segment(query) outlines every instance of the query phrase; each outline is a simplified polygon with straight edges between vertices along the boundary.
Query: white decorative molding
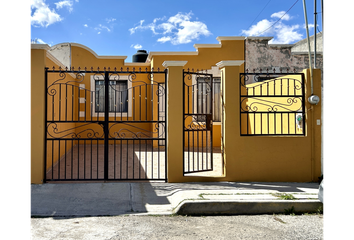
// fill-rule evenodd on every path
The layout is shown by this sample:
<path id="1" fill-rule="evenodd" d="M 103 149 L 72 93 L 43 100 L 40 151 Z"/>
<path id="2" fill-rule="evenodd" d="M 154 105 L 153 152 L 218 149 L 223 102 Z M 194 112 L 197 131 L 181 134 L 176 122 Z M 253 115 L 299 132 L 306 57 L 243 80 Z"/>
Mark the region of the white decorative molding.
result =
<path id="1" fill-rule="evenodd" d="M 199 48 L 221 48 L 222 45 L 220 43 L 218 44 L 194 44 L 193 47 L 196 48 L 197 51 Z"/>
<path id="2" fill-rule="evenodd" d="M 220 44 L 222 42 L 220 41 L 233 40 L 245 40 L 246 38 L 247 37 L 237 36 L 219 36 L 215 39 L 219 41 Z"/>
<path id="3" fill-rule="evenodd" d="M 85 112 L 84 111 L 80 111 L 79 113 L 79 117 L 85 117 Z"/>
<path id="4" fill-rule="evenodd" d="M 65 70 L 66 66 L 62 63 L 56 58 L 48 51 L 46 53 L 46 57 L 50 59 L 52 61 L 57 65 L 63 69 Z M 76 75 L 72 73 L 69 73 L 69 75 L 75 79 L 76 79 Z"/>
<path id="5" fill-rule="evenodd" d="M 50 48 L 51 47 L 47 44 L 31 44 L 31 49 L 40 49 L 49 50 Z"/>
<path id="6" fill-rule="evenodd" d="M 247 39 L 252 40 L 268 40 L 269 41 L 275 37 L 254 37 L 250 36 L 245 39 L 249 40 Z"/>
<path id="7" fill-rule="evenodd" d="M 221 61 L 215 64 L 220 68 L 222 68 L 228 66 L 240 66 L 246 61 L 242 60 L 228 60 L 224 61 Z"/>
<path id="8" fill-rule="evenodd" d="M 188 61 L 164 61 L 162 65 L 166 68 L 168 67 L 175 66 L 182 66 L 182 67 L 186 65 Z"/>
<path id="9" fill-rule="evenodd" d="M 85 98 L 81 97 L 79 99 L 80 104 L 81 103 L 85 103 Z"/>

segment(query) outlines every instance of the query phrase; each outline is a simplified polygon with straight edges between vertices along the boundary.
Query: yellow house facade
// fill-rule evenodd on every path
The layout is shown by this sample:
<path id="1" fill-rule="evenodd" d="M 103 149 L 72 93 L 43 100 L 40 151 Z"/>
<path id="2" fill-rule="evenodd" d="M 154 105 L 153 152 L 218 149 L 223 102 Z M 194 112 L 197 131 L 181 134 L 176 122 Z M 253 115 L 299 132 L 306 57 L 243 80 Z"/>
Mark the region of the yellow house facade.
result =
<path id="1" fill-rule="evenodd" d="M 139 181 L 143 180 L 177 182 L 220 181 L 288 181 L 305 182 L 316 181 L 321 174 L 321 135 L 320 126 L 321 106 L 310 104 L 307 99 L 311 95 L 321 96 L 320 71 L 314 70 L 311 78 L 308 68 L 299 73 L 249 72 L 245 69 L 245 37 L 217 37 L 219 44 L 195 44 L 196 52 L 149 52 L 145 62 L 125 62 L 127 56 L 99 56 L 91 49 L 78 43 L 60 44 L 51 47 L 40 44 L 32 44 L 31 61 L 31 182 L 38 184 L 46 182 L 101 181 Z M 62 45 L 68 46 L 69 50 L 63 53 L 56 51 Z"/>

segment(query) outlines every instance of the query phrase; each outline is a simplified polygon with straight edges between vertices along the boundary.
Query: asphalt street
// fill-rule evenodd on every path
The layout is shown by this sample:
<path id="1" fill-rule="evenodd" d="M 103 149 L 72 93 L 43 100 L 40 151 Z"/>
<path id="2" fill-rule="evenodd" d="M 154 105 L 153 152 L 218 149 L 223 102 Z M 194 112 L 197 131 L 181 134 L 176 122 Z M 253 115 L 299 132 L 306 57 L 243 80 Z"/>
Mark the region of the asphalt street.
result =
<path id="1" fill-rule="evenodd" d="M 32 239 L 65 239 L 72 240 L 88 239 L 92 240 L 99 239 L 109 239 L 113 240 L 124 239 L 198 239 L 260 239 L 264 240 L 269 239 L 323 239 L 323 215 L 315 214 L 310 215 L 284 215 L 220 216 L 195 217 L 187 216 L 151 216 L 127 215 L 104 217 L 44 218 L 31 218 L 31 235 Z"/>

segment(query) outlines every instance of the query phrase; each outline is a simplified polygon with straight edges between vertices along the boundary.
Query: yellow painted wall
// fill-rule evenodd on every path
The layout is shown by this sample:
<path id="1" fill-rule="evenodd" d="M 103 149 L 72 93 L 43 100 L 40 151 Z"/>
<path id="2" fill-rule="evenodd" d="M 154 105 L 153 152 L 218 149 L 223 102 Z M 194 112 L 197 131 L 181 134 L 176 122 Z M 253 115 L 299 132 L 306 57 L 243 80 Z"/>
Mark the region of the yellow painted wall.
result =
<path id="1" fill-rule="evenodd" d="M 321 139 L 320 130 L 320 126 L 315 125 L 316 119 L 320 119 L 321 105 L 314 106 L 307 103 L 307 99 L 310 95 L 310 81 L 309 70 L 304 71 L 306 78 L 306 122 L 307 132 L 305 136 L 240 136 L 241 131 L 239 122 L 240 116 L 239 108 L 234 106 L 240 106 L 239 86 L 238 78 L 238 74 L 243 70 L 242 65 L 239 67 L 225 67 L 222 73 L 224 81 L 223 92 L 225 106 L 224 117 L 224 133 L 223 140 L 225 167 L 226 172 L 225 177 L 199 177 L 184 176 L 179 168 L 183 163 L 176 160 L 175 164 L 179 164 L 180 166 L 175 166 L 175 171 L 180 171 L 169 175 L 169 182 L 212 181 L 259 181 L 270 182 L 274 181 L 287 182 L 304 182 L 317 181 L 321 173 L 321 166 L 320 145 Z M 316 95 L 320 96 L 321 83 L 320 71 L 314 71 L 314 87 Z"/>
<path id="2" fill-rule="evenodd" d="M 44 131 L 45 127 L 44 116 L 45 112 L 44 111 L 45 107 L 44 102 L 45 97 L 44 90 L 44 69 L 46 62 L 46 50 L 42 49 L 32 49 L 31 52 L 31 183 L 39 184 L 43 183 L 44 175 Z"/>
<path id="3" fill-rule="evenodd" d="M 192 67 L 196 71 L 197 69 L 201 70 L 202 69 L 206 70 L 211 68 L 212 66 L 216 66 L 216 62 L 217 63 L 223 60 L 244 60 L 244 40 L 226 40 L 221 42 L 221 48 L 198 48 L 198 55 L 153 55 L 153 67 L 155 68 L 159 67 L 160 68 L 165 68 L 161 65 L 165 61 L 188 61 L 186 65 L 182 68 L 186 70 L 189 68 L 191 72 Z"/>
<path id="4" fill-rule="evenodd" d="M 182 68 L 186 71 L 189 69 L 190 71 L 195 70 L 193 71 L 202 70 L 209 70 L 219 62 L 223 60 L 244 60 L 244 40 L 221 40 L 221 48 L 216 47 L 212 48 L 206 47 L 208 48 L 198 47 L 198 55 L 152 55 L 151 67 L 163 69 L 164 68 L 162 64 L 165 61 L 188 61 L 186 65 Z M 221 138 L 221 125 L 213 125 L 213 146 L 218 148 L 221 144 L 220 138 Z M 189 100 L 190 108 L 192 108 L 192 89 L 190 88 Z M 188 125 L 192 123 L 191 119 L 185 123 Z M 197 140 L 195 132 L 195 145 Z M 207 144 L 203 136 L 204 144 Z M 185 97 L 188 98 L 188 94 L 186 93 Z M 201 143 L 202 139 L 199 139 L 199 143 Z M 190 132 L 190 138 L 192 135 Z M 186 135 L 189 133 L 185 133 Z M 174 80 L 177 81 L 178 79 Z"/>
<path id="5" fill-rule="evenodd" d="M 210 69 L 222 60 L 244 60 L 244 40 L 222 41 L 222 48 L 198 48 L 198 55 L 160 55 L 152 56 L 151 63 L 151 68 L 164 70 L 163 61 L 188 61 L 184 67 L 174 67 L 173 73 L 169 72 L 168 91 L 169 122 L 168 129 L 169 144 L 168 155 L 168 182 L 208 181 L 295 181 L 299 182 L 316 181 L 321 173 L 321 136 L 320 125 L 316 125 L 316 120 L 321 118 L 321 109 L 320 105 L 313 106 L 307 103 L 307 99 L 310 95 L 310 83 L 309 70 L 303 71 L 306 77 L 306 125 L 307 132 L 305 136 L 241 136 L 240 117 L 239 73 L 243 71 L 243 65 L 235 67 L 225 67 L 222 72 L 224 84 L 223 93 L 225 108 L 223 125 L 213 125 L 213 140 L 214 146 L 221 146 L 221 130 L 223 130 L 224 166 L 225 177 L 183 177 L 183 156 L 182 83 L 183 79 L 182 74 L 182 69 Z M 31 183 L 41 183 L 44 171 L 44 112 L 44 65 L 50 68 L 58 66 L 45 56 L 45 50 L 32 50 L 31 82 L 32 108 L 31 112 L 32 176 Z M 86 49 L 72 45 L 72 65 L 76 69 L 85 67 L 103 70 L 104 67 L 118 70 L 122 67 L 126 70 L 123 59 L 100 59 Z M 85 96 L 85 90 L 74 91 L 74 104 L 68 97 L 68 112 L 73 105 L 75 113 L 79 107 L 81 111 L 87 110 L 86 120 L 91 118 L 91 97 L 91 77 L 92 73 L 86 72 L 84 79 L 75 79 L 70 76 L 66 76 L 78 90 L 79 84 L 85 84 L 86 94 L 86 108 L 84 103 L 79 103 L 79 96 Z M 164 75 L 155 74 L 151 79 L 145 75 L 141 76 L 142 84 L 160 83 L 164 81 Z M 65 146 L 60 144 L 60 152 L 51 150 L 52 146 L 49 143 L 47 155 L 53 157 L 53 164 L 65 153 Z M 320 71 L 314 70 L 314 88 L 315 94 L 321 97 L 321 80 Z M 141 114 L 147 113 L 147 119 L 157 119 L 157 111 L 152 111 L 149 103 L 146 111 Z M 85 131 L 85 127 L 79 127 L 84 123 L 78 123 L 68 126 L 77 132 Z M 61 118 L 64 118 L 63 101 L 54 110 L 54 116 L 59 117 L 59 106 L 61 106 Z M 97 124 L 91 128 L 95 131 L 103 131 Z M 155 127 L 150 123 L 146 123 L 145 127 L 151 130 Z M 248 122 L 250 130 L 254 119 L 243 120 Z M 55 81 L 59 75 L 50 77 L 48 81 Z M 48 115 L 52 114 L 52 106 L 48 106 Z M 156 106 L 158 102 L 156 98 L 151 102 Z M 147 95 L 152 95 L 151 89 L 147 89 Z M 70 142 L 67 147 L 67 152 L 72 147 Z M 142 64 L 140 68 L 145 69 L 147 64 Z M 61 127 L 56 131 L 60 132 L 65 128 Z M 248 100 L 247 105 L 252 104 L 252 100 Z M 138 105 L 134 105 L 136 115 Z M 52 162 L 48 162 L 47 167 L 51 166 Z M 133 87 L 138 85 L 140 83 L 133 83 Z M 86 118 L 79 117 L 80 122 Z M 132 64 L 138 69 L 138 64 Z M 131 71 L 133 66 L 128 64 Z M 144 92 L 140 97 L 145 98 Z M 73 145 L 78 144 L 73 140 Z M 103 121 L 102 116 L 98 120 Z M 154 88 L 153 92 L 158 89 Z M 69 95 L 73 93 L 69 91 Z"/>

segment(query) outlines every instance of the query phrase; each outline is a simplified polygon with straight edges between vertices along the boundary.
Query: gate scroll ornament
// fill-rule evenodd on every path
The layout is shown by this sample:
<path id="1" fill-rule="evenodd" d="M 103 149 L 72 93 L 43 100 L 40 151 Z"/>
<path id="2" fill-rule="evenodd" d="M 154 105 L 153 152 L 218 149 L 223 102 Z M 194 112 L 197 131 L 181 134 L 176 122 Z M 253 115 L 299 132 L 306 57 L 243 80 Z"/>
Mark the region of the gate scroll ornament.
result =
<path id="1" fill-rule="evenodd" d="M 45 68 L 46 95 L 45 104 L 46 113 L 45 156 L 45 171 L 46 181 L 113 180 L 167 180 L 166 157 L 166 148 L 160 144 L 161 139 L 165 141 L 166 121 L 159 118 L 159 110 L 165 112 L 166 102 L 165 88 L 167 71 L 142 69 L 105 68 L 89 69 L 62 68 L 56 69 Z M 84 88 L 90 80 L 94 82 L 90 89 Z"/>
<path id="2" fill-rule="evenodd" d="M 240 115 L 241 135 L 247 136 L 262 135 L 305 135 L 305 124 L 303 124 L 301 130 L 297 125 L 295 120 L 300 114 L 302 117 L 302 122 L 305 123 L 305 99 L 304 74 L 300 73 L 286 71 L 286 72 L 275 73 L 275 69 L 271 74 L 267 69 L 266 73 L 261 71 L 257 72 L 254 70 L 251 74 L 247 69 L 246 73 L 240 73 Z"/>

